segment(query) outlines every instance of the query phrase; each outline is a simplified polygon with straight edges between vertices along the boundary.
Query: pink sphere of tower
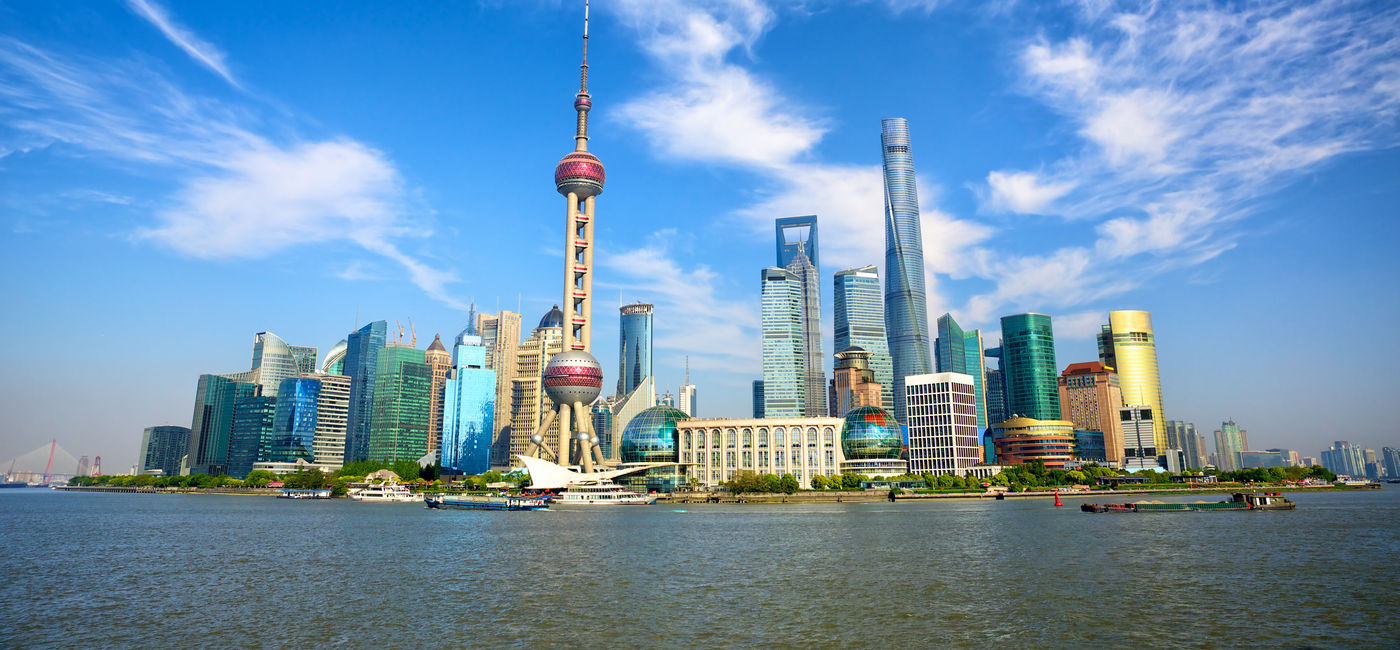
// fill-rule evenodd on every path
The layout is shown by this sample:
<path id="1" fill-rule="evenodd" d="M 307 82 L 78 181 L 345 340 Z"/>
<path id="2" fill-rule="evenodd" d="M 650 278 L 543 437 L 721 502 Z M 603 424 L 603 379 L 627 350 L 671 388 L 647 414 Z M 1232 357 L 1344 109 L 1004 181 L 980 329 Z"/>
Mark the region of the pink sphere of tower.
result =
<path id="1" fill-rule="evenodd" d="M 597 157 L 587 151 L 576 151 L 568 154 L 558 163 L 555 173 L 555 180 L 558 192 L 566 196 L 570 193 L 576 194 L 581 200 L 601 194 L 605 179 L 604 167 Z"/>
<path id="2" fill-rule="evenodd" d="M 603 374 L 601 366 L 593 356 L 587 352 L 577 350 L 558 353 L 553 356 L 544 370 L 543 383 L 549 397 L 557 404 L 591 404 L 601 392 Z"/>

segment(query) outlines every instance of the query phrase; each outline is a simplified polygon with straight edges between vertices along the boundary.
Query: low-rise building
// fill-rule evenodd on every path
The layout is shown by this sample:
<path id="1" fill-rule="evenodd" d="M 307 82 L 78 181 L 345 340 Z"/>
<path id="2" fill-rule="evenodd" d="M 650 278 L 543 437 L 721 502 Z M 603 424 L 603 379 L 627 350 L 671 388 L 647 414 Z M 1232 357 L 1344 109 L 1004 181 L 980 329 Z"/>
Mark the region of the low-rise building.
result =
<path id="1" fill-rule="evenodd" d="M 1061 420 L 1040 420 L 1017 416 L 992 426 L 997 462 L 1003 465 L 1025 464 L 1039 460 L 1048 467 L 1062 469 L 1067 462 L 1073 458 L 1075 441 L 1073 422 Z"/>
<path id="2" fill-rule="evenodd" d="M 761 474 L 794 474 L 802 488 L 810 488 L 811 477 L 816 475 L 831 476 L 839 474 L 841 465 L 845 459 L 839 437 L 843 422 L 841 418 L 821 417 L 815 418 L 784 417 L 757 419 L 693 419 L 676 422 L 680 462 L 687 466 L 690 478 L 703 485 L 713 487 L 732 479 L 737 472 L 746 470 Z"/>

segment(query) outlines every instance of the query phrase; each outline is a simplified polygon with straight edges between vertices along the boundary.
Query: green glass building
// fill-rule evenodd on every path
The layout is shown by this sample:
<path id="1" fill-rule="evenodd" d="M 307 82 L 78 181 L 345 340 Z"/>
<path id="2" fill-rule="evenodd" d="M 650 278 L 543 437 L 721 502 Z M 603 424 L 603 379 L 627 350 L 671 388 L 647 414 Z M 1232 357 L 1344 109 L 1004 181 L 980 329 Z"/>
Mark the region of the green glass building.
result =
<path id="1" fill-rule="evenodd" d="M 1058 375 L 1051 316 L 1035 313 L 1027 313 L 1002 317 L 1002 367 L 1009 417 L 1021 416 L 1039 420 L 1060 420 L 1060 410 L 1057 379 Z"/>
<path id="2" fill-rule="evenodd" d="M 379 351 L 377 362 L 368 440 L 368 459 L 380 461 L 418 460 L 427 454 L 432 374 L 431 368 L 425 361 L 424 351 L 401 345 L 391 344 Z"/>
<path id="3" fill-rule="evenodd" d="M 270 460 L 274 430 L 274 417 L 277 406 L 277 398 L 263 395 L 250 395 L 237 400 L 233 413 L 228 469 L 227 474 L 234 478 L 241 479 L 246 477 L 252 470 L 255 463 Z"/>
<path id="4" fill-rule="evenodd" d="M 952 372 L 969 375 L 973 378 L 977 420 L 977 426 L 980 431 L 988 427 L 987 402 L 984 391 L 986 367 L 983 351 L 983 339 L 979 329 L 964 331 L 948 312 L 937 319 L 938 336 L 935 341 L 935 360 L 937 372 Z"/>
<path id="5" fill-rule="evenodd" d="M 188 460 L 191 474 L 227 474 L 229 470 L 229 455 L 235 405 L 240 399 L 258 394 L 259 385 L 216 374 L 202 374 L 198 381 L 189 441 Z"/>

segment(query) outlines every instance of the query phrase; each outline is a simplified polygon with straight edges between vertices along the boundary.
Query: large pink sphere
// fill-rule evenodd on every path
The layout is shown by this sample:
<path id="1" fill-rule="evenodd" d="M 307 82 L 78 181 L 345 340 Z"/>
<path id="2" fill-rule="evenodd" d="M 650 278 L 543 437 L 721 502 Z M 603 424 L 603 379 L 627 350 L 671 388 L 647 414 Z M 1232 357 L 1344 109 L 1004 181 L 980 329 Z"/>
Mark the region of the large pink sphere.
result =
<path id="1" fill-rule="evenodd" d="M 591 404 L 601 392 L 603 373 L 600 365 L 592 355 L 583 351 L 568 351 L 557 354 L 551 358 L 544 371 L 543 383 L 549 397 L 557 404 Z"/>
<path id="2" fill-rule="evenodd" d="M 565 156 L 556 167 L 555 176 L 556 187 L 560 194 L 567 196 L 571 192 L 583 199 L 601 194 L 605 180 L 605 172 L 601 161 L 591 153 L 575 151 Z"/>

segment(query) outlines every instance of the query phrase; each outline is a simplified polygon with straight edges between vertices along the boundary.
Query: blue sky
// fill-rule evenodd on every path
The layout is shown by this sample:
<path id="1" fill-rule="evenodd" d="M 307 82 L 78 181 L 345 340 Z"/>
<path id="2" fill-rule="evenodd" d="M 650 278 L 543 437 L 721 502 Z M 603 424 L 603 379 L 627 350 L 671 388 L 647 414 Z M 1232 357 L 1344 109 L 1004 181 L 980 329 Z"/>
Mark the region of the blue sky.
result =
<path id="1" fill-rule="evenodd" d="M 723 0 L 597 0 L 590 47 L 593 151 L 606 163 L 609 183 L 598 204 L 595 352 L 614 381 L 618 302 L 655 302 L 657 381 L 674 392 L 688 354 L 703 416 L 744 416 L 758 364 L 758 270 L 772 263 L 774 217 L 818 214 L 828 346 L 831 272 L 883 260 L 878 120 L 908 117 L 920 184 L 931 319 L 949 310 L 967 327 L 992 328 L 1003 314 L 1037 310 L 1054 316 L 1060 366 L 1096 357 L 1091 336 L 1110 309 L 1150 309 L 1158 330 L 1166 415 L 1212 430 L 1230 416 L 1251 432 L 1251 446 L 1296 448 L 1311 456 L 1337 438 L 1369 446 L 1400 445 L 1400 433 L 1371 415 L 1400 388 L 1400 348 L 1383 327 L 1399 318 L 1396 216 L 1400 202 L 1400 9 L 1388 3 L 1192 3 Z M 130 465 L 143 426 L 188 423 L 197 374 L 247 369 L 255 331 L 326 351 L 360 320 L 414 321 L 419 346 L 462 329 L 466 303 L 523 310 L 528 327 L 558 300 L 564 207 L 549 174 L 570 149 L 582 10 L 576 2 L 338 3 L 119 1 L 61 3 L 0 1 L 0 189 L 7 363 L 0 366 L 0 457 L 10 458 L 54 438 L 76 455 L 102 455 L 109 469 Z"/>

